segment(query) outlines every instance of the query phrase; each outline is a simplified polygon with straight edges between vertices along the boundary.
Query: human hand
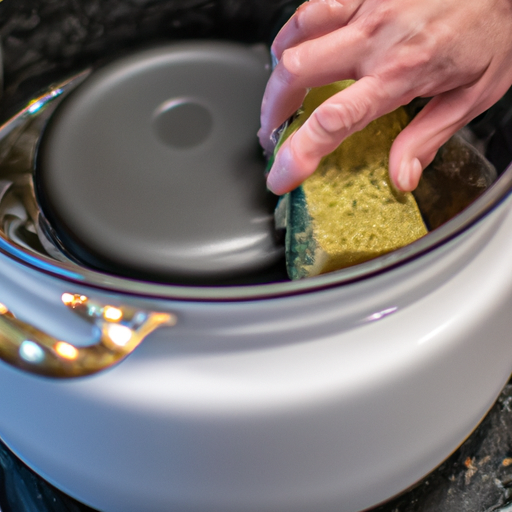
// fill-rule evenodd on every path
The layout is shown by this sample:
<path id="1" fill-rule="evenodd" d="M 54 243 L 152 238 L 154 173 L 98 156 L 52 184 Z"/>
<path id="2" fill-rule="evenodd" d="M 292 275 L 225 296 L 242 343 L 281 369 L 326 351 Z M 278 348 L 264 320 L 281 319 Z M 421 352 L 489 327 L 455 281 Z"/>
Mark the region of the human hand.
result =
<path id="1" fill-rule="evenodd" d="M 410 191 L 417 186 L 422 171 L 433 159 L 440 146 L 469 121 L 493 105 L 508 89 L 512 83 L 512 0 L 320 0 L 311 0 L 301 6 L 276 37 L 272 49 L 278 63 L 269 79 L 262 105 L 260 143 L 269 152 L 273 151 L 271 133 L 299 108 L 308 89 L 344 79 L 356 79 L 355 84 L 330 98 L 317 108 L 305 124 L 284 142 L 277 155 L 267 181 L 268 187 L 278 195 L 290 191 L 315 171 L 322 157 L 331 152 L 350 134 L 361 129 L 373 120 L 409 102 L 416 97 L 433 98 L 394 141 L 390 154 L 389 166 L 391 179 L 399 190 Z"/>

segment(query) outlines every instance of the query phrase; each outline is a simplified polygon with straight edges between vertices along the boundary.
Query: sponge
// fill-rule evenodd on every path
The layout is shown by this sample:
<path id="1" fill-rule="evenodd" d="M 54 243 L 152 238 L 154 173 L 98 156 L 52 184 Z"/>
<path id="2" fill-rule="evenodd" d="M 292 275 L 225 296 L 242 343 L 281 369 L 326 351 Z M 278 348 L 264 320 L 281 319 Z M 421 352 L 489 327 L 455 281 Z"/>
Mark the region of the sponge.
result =
<path id="1" fill-rule="evenodd" d="M 410 120 L 410 115 L 404 107 L 372 122 L 365 128 L 347 138 L 335 151 L 323 158 L 316 171 L 300 186 L 282 198 L 276 211 L 276 223 L 278 227 L 286 227 L 285 248 L 287 269 L 290 279 L 298 279 L 317 275 L 361 263 L 404 246 L 425 235 L 427 230 L 413 195 L 397 191 L 390 182 L 388 168 L 388 158 L 392 142 Z M 349 86 L 353 81 L 342 81 L 319 88 L 312 89 L 305 99 L 302 109 L 281 137 L 281 142 L 303 124 L 316 107 L 329 97 Z"/>

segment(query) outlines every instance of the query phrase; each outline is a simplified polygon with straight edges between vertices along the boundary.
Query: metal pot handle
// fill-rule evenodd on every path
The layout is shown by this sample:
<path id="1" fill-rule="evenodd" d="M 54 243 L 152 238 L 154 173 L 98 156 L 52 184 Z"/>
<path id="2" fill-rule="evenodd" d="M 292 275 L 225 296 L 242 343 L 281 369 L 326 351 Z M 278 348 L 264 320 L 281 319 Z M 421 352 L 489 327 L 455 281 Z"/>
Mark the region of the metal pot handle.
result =
<path id="1" fill-rule="evenodd" d="M 152 332 L 159 327 L 176 325 L 176 316 L 170 313 L 149 312 L 125 306 L 118 307 L 101 304 L 88 298 L 84 295 L 64 293 L 61 298 L 64 305 L 95 326 L 98 334 L 93 343 L 87 346 L 77 346 L 55 338 L 16 317 L 5 305 L 0 304 L 0 359 L 13 366 L 31 373 L 56 378 L 65 378 L 80 377 L 93 374 L 109 368 L 125 358 Z"/>

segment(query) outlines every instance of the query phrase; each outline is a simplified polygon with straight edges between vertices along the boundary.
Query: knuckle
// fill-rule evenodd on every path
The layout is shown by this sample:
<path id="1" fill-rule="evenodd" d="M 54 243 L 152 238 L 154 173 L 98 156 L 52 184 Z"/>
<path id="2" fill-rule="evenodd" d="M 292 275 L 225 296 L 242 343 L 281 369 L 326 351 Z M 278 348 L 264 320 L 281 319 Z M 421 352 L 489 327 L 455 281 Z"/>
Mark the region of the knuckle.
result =
<path id="1" fill-rule="evenodd" d="M 289 86 L 295 84 L 300 76 L 302 68 L 300 53 L 297 49 L 293 48 L 284 50 L 280 63 L 282 68 L 281 78 L 284 83 Z"/>
<path id="2" fill-rule="evenodd" d="M 347 1 L 345 0 L 326 0 L 325 4 L 328 10 L 328 14 L 333 17 L 337 17 L 342 13 L 344 12 L 347 7 Z"/>
<path id="3" fill-rule="evenodd" d="M 446 54 L 446 48 L 449 48 L 449 42 L 441 32 L 440 30 L 435 33 L 421 33 L 411 35 L 404 43 L 397 54 L 397 58 L 394 65 L 395 69 L 397 75 L 407 73 L 413 76 L 421 75 L 425 78 L 430 75 L 449 67 L 451 63 Z"/>
<path id="4" fill-rule="evenodd" d="M 333 139 L 336 131 L 329 130 L 321 118 L 321 114 L 319 115 L 315 110 L 304 126 L 306 129 L 305 134 L 310 142 L 309 146 L 320 150 L 326 145 L 328 145 Z"/>
<path id="5" fill-rule="evenodd" d="M 399 59 L 394 64 L 390 71 L 393 76 L 399 76 L 413 78 L 411 77 L 420 77 L 425 75 L 426 70 L 429 70 L 431 62 L 430 53 L 427 49 L 416 49 L 415 51 L 406 53 Z M 421 81 L 416 78 L 415 81 L 419 82 Z"/>
<path id="6" fill-rule="evenodd" d="M 412 85 L 419 91 L 423 85 L 427 86 L 432 83 L 432 78 L 435 72 L 434 51 L 432 47 L 428 44 L 417 45 L 419 46 L 408 47 L 404 46 L 394 59 L 390 62 L 385 75 L 391 80 L 397 79 L 397 77 L 401 77 Z M 438 79 L 439 75 L 434 77 Z"/>
<path id="7" fill-rule="evenodd" d="M 344 103 L 344 110 L 343 114 L 348 121 L 347 126 L 349 128 L 358 128 L 368 112 L 369 108 L 369 104 L 366 98 L 360 98 Z"/>
<path id="8" fill-rule="evenodd" d="M 373 36 L 393 18 L 392 8 L 384 1 L 382 1 L 378 8 L 374 9 L 365 16 L 361 17 L 359 23 L 359 28 L 363 35 L 368 38 Z"/>
<path id="9" fill-rule="evenodd" d="M 330 140 L 339 136 L 340 132 L 348 132 L 359 126 L 367 111 L 367 106 L 365 101 L 357 100 L 352 100 L 336 104 L 331 104 L 320 107 L 314 111 L 311 117 L 311 125 L 312 135 L 318 140 Z"/>
<path id="10" fill-rule="evenodd" d="M 314 124 L 317 128 L 317 130 L 325 135 L 331 135 L 336 133 L 351 125 L 350 119 L 351 115 L 348 111 L 347 106 L 343 104 L 338 105 L 327 105 L 322 108 L 316 109 L 313 114 Z"/>
<path id="11" fill-rule="evenodd" d="M 434 60 L 437 53 L 437 48 L 438 46 L 435 41 L 432 37 L 426 37 L 423 43 L 420 47 L 416 49 L 413 61 L 415 66 L 424 68 L 426 66 L 430 65 Z"/>
<path id="12" fill-rule="evenodd" d="M 427 65 L 432 62 L 432 59 L 435 54 L 435 45 L 431 37 L 426 36 L 422 36 L 420 41 L 416 42 L 414 39 L 405 46 L 401 64 L 403 67 L 416 68 Z"/>
<path id="13" fill-rule="evenodd" d="M 293 16 L 293 25 L 296 30 L 302 33 L 306 28 L 306 31 L 308 27 L 307 24 L 307 10 L 310 4 L 306 3 L 300 5 Z"/>

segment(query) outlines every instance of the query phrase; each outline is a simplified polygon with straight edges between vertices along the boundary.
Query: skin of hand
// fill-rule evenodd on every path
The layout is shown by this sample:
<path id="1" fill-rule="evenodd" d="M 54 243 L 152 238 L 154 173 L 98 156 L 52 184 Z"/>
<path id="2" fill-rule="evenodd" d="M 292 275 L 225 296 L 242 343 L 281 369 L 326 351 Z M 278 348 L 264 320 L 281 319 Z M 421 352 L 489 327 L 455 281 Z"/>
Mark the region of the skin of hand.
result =
<path id="1" fill-rule="evenodd" d="M 278 62 L 268 82 L 262 104 L 260 143 L 268 153 L 273 151 L 272 133 L 300 107 L 308 89 L 344 79 L 356 79 L 356 83 L 330 98 L 317 108 L 305 124 L 282 144 L 267 180 L 268 189 L 280 195 L 293 189 L 315 171 L 322 157 L 331 152 L 350 134 L 363 128 L 371 121 L 408 103 L 415 97 L 433 98 L 394 141 L 390 154 L 389 166 L 391 179 L 399 190 L 411 192 L 417 185 L 423 169 L 432 161 L 438 149 L 459 129 L 499 100 L 512 84 L 512 0 L 311 0 L 301 6 L 277 35 L 271 50 Z"/>

